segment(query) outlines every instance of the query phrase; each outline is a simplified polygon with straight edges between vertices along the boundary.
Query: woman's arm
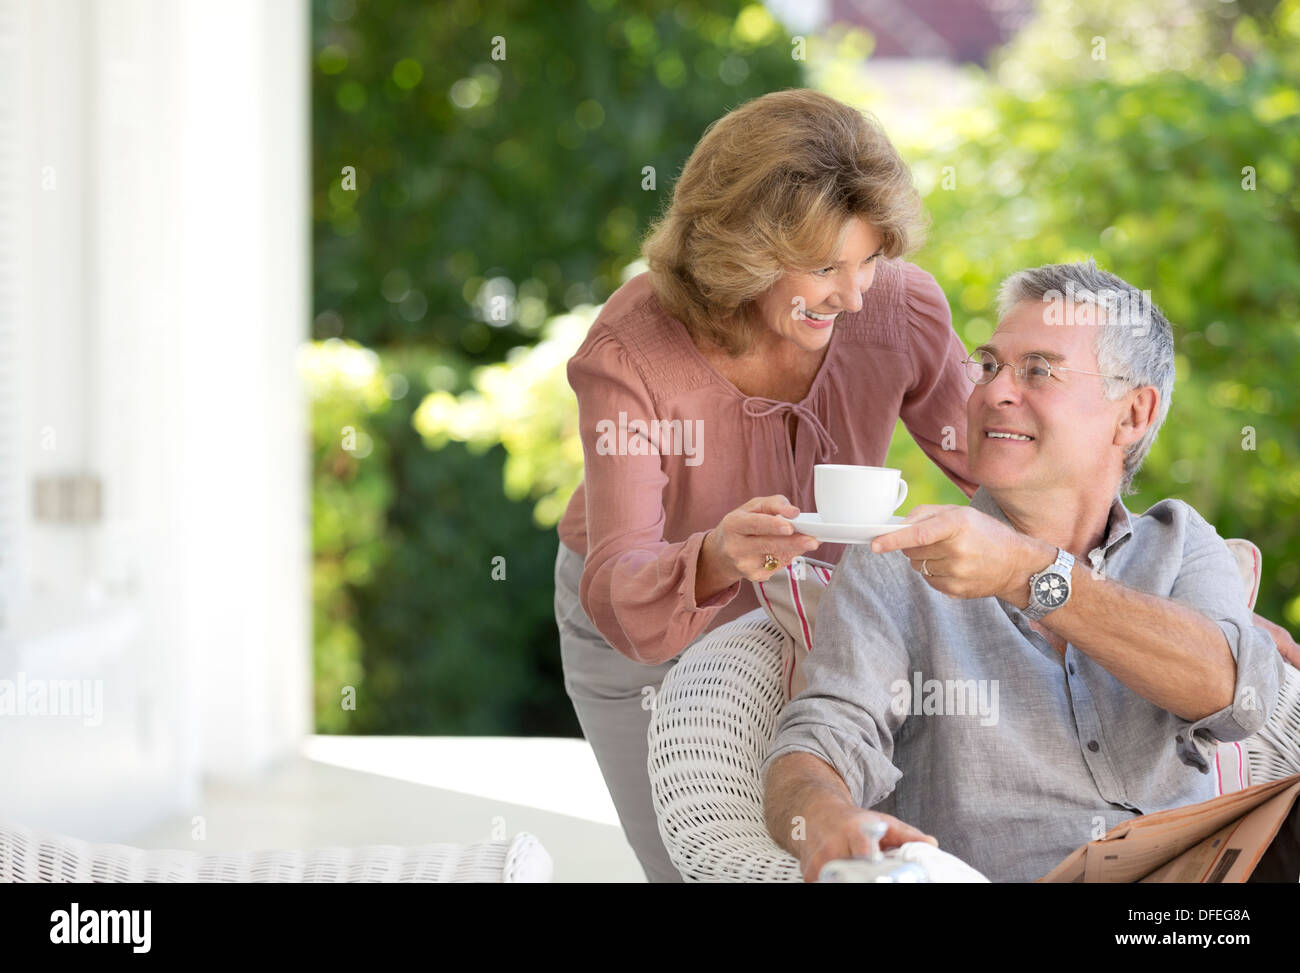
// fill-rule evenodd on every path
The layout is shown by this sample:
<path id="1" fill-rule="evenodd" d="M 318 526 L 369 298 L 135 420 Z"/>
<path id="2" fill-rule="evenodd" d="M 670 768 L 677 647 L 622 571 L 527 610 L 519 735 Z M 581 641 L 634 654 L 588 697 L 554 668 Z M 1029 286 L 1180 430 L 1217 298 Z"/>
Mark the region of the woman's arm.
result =
<path id="1" fill-rule="evenodd" d="M 1257 613 L 1253 613 L 1253 624 L 1265 630 L 1271 636 L 1278 651 L 1286 662 L 1294 667 L 1300 668 L 1300 646 L 1288 630 Z"/>
<path id="2" fill-rule="evenodd" d="M 783 495 L 753 498 L 725 515 L 717 527 L 707 532 L 701 548 L 696 577 L 697 604 L 718 594 L 738 580 L 765 581 L 796 557 L 810 552 L 821 545 L 817 538 L 797 532 L 787 519 L 796 516 L 800 511 Z M 768 552 L 778 559 L 779 567 L 768 569 L 766 559 Z"/>
<path id="3" fill-rule="evenodd" d="M 719 610 L 740 592 L 739 579 L 701 603 L 696 598 L 700 549 L 708 531 L 698 531 L 679 543 L 665 542 L 663 492 L 668 480 L 658 455 L 648 449 L 644 455 L 618 450 L 618 436 L 602 435 L 602 429 L 617 428 L 621 412 L 626 422 L 656 418 L 651 398 L 631 356 L 612 334 L 604 332 L 582 348 L 568 363 L 567 374 L 578 400 L 580 436 L 583 445 L 588 549 L 579 589 L 581 604 L 597 629 L 616 649 L 633 660 L 653 665 L 670 659 L 708 628 Z"/>
<path id="4" fill-rule="evenodd" d="M 627 435 L 624 449 L 613 429 L 633 430 L 635 422 L 656 420 L 653 401 L 633 358 L 608 329 L 602 329 L 568 364 L 568 378 L 578 397 L 580 434 L 584 452 L 588 550 L 578 594 L 596 629 L 617 649 L 634 660 L 654 665 L 674 657 L 712 625 L 719 610 L 736 598 L 743 580 L 763 581 L 796 557 L 820 546 L 816 539 L 797 532 L 786 518 L 799 513 L 784 496 L 753 497 L 731 510 L 711 529 L 698 531 L 677 544 L 664 541 L 664 528 L 668 518 L 662 499 L 669 482 L 658 453 Z M 691 492 L 736 489 L 726 470 L 705 472 L 697 467 L 689 480 Z M 768 552 L 778 558 L 778 567 L 765 567 Z M 691 503 L 690 493 L 679 502 Z"/>
<path id="5" fill-rule="evenodd" d="M 967 447 L 966 402 L 973 387 L 959 362 L 968 354 L 961 340 L 952 328 L 950 306 L 933 276 L 915 265 L 903 262 L 903 269 L 908 319 L 907 333 L 911 347 L 913 380 L 900 405 L 900 417 L 921 449 L 969 498 L 979 486 L 970 480 Z"/>

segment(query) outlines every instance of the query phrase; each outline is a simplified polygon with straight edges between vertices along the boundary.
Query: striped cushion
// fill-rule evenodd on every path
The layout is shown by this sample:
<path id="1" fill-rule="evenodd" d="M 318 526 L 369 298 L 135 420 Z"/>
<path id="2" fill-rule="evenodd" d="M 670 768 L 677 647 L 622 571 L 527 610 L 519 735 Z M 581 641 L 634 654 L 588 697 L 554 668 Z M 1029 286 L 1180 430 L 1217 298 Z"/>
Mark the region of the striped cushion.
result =
<path id="1" fill-rule="evenodd" d="M 1250 785 L 1249 768 L 1242 742 L 1222 742 L 1217 747 L 1215 764 L 1216 796 L 1244 789 Z M 1256 545 L 1245 539 L 1234 538 L 1224 541 L 1236 559 L 1247 594 L 1248 605 L 1253 610 L 1259 590 L 1262 566 L 1262 557 Z"/>
<path id="2" fill-rule="evenodd" d="M 803 660 L 812 647 L 814 623 L 819 602 L 830 582 L 833 565 L 802 556 L 771 576 L 767 581 L 754 583 L 758 600 L 772 620 L 785 634 L 782 644 L 783 675 L 782 688 L 786 703 L 801 692 L 806 684 L 802 669 Z"/>

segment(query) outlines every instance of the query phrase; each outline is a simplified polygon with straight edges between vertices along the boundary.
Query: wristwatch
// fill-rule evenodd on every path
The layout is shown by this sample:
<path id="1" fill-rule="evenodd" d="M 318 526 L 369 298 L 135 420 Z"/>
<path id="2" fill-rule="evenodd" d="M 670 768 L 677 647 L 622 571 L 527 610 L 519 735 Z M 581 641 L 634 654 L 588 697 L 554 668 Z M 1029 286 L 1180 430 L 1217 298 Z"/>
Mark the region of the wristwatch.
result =
<path id="1" fill-rule="evenodd" d="M 1070 596 L 1070 573 L 1075 560 L 1074 555 L 1059 547 L 1055 562 L 1042 571 L 1031 576 L 1029 602 L 1024 614 L 1033 621 L 1039 621 L 1048 613 L 1066 604 Z"/>

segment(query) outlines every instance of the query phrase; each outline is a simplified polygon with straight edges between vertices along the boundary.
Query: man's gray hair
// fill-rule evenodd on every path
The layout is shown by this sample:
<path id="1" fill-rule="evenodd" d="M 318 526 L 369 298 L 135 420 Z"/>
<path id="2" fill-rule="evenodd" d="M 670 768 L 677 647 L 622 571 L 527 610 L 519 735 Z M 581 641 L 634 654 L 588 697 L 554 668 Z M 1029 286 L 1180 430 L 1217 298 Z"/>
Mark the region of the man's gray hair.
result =
<path id="1" fill-rule="evenodd" d="M 1142 437 L 1125 451 L 1120 494 L 1134 493 L 1133 482 L 1169 410 L 1175 377 L 1174 345 L 1170 323 L 1145 293 L 1115 275 L 1099 268 L 1091 257 L 1085 262 L 1046 265 L 1013 273 L 1002 282 L 998 297 L 999 318 L 1003 317 L 1016 305 L 1024 301 L 1052 304 L 1045 320 L 1067 326 L 1096 325 L 1094 346 L 1101 374 L 1124 377 L 1128 380 L 1102 379 L 1105 396 L 1113 401 L 1135 387 L 1154 386 L 1159 396 L 1157 415 Z"/>

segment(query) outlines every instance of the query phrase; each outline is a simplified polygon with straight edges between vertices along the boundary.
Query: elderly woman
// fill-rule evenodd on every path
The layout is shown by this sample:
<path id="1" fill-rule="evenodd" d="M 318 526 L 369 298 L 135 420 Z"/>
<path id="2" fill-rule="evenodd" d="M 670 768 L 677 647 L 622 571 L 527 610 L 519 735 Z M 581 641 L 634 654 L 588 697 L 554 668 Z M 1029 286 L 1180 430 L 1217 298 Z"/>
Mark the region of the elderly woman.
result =
<path id="1" fill-rule="evenodd" d="M 710 126 L 683 168 L 669 208 L 644 243 L 649 272 L 634 277 L 609 298 L 567 370 L 578 404 L 586 473 L 559 526 L 555 605 L 566 687 L 615 803 L 625 832 L 650 881 L 681 881 L 658 835 L 647 775 L 647 726 L 654 693 L 682 650 L 709 631 L 758 607 L 752 586 L 819 545 L 783 519 L 813 507 L 813 466 L 822 462 L 882 466 L 898 418 L 930 458 L 969 496 L 964 414 L 969 383 L 960 364 L 966 351 L 951 327 L 949 306 L 931 274 L 898 259 L 920 244 L 921 205 L 905 164 L 873 118 L 811 90 L 786 90 L 749 101 Z M 844 545 L 826 544 L 817 557 L 837 563 Z"/>

